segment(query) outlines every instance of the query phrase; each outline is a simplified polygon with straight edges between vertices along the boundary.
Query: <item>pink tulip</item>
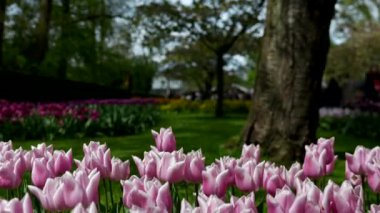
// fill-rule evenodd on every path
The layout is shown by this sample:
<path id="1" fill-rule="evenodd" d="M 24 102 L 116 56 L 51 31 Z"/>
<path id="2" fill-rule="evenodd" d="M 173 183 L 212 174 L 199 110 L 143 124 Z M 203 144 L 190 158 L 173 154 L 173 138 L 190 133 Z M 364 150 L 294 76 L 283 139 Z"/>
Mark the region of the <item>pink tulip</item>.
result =
<path id="1" fill-rule="evenodd" d="M 252 144 L 248 145 L 244 144 L 243 147 L 241 156 L 238 162 L 241 165 L 247 162 L 247 161 L 251 161 L 251 160 L 256 162 L 257 163 L 261 162 L 260 161 L 260 147 L 259 145 L 255 146 Z"/>
<path id="2" fill-rule="evenodd" d="M 333 137 L 328 139 L 323 138 L 319 138 L 317 142 L 317 149 L 319 153 L 323 153 L 322 152 L 324 149 L 326 152 L 326 164 L 330 164 L 333 162 L 335 162 L 334 149 L 334 144 L 335 138 Z"/>
<path id="3" fill-rule="evenodd" d="M 238 189 L 248 192 L 253 191 L 257 191 L 262 185 L 263 175 L 265 162 L 260 162 L 257 166 L 255 161 L 249 161 L 245 163 L 240 167 L 236 167 L 235 172 L 235 183 Z"/>
<path id="4" fill-rule="evenodd" d="M 66 153 L 63 151 L 59 151 L 55 150 L 53 153 L 54 165 L 54 174 L 57 176 L 64 174 L 66 171 L 70 171 L 72 168 L 73 157 L 72 156 L 72 151 L 70 148 Z"/>
<path id="5" fill-rule="evenodd" d="M 83 146 L 84 156 L 82 160 L 82 161 L 75 160 L 76 166 L 82 170 L 92 171 L 90 170 L 97 169 L 100 173 L 102 178 L 109 178 L 111 173 L 112 168 L 111 155 L 111 151 L 108 147 L 108 150 L 105 144 L 101 145 L 97 142 L 90 141 L 89 145 L 84 144 Z"/>
<path id="6" fill-rule="evenodd" d="M 13 150 L 13 148 L 12 141 L 9 140 L 8 142 L 0 141 L 0 153 L 4 153 L 4 152 Z"/>
<path id="7" fill-rule="evenodd" d="M 323 204 L 324 208 L 327 213 L 331 212 L 342 213 L 349 213 L 364 212 L 363 208 L 363 197 L 362 199 L 363 191 L 361 185 L 354 187 L 347 181 L 344 181 L 340 187 L 334 183 L 330 180 L 324 191 Z"/>
<path id="8" fill-rule="evenodd" d="M 47 156 L 52 156 L 53 154 L 53 146 L 51 145 L 48 146 L 44 143 L 40 143 L 42 144 L 38 144 L 37 147 L 33 146 L 31 146 L 31 150 L 27 152 L 24 153 L 24 155 L 26 163 L 26 167 L 28 171 L 31 171 L 33 166 L 34 160 L 40 158 L 50 158 Z"/>
<path id="9" fill-rule="evenodd" d="M 214 194 L 221 198 L 225 196 L 228 186 L 234 184 L 235 178 L 235 174 L 236 160 L 231 158 L 222 158 L 219 160 L 217 162 L 207 167 L 205 171 L 202 172 L 202 187 L 203 193 L 208 196 Z"/>
<path id="10" fill-rule="evenodd" d="M 297 196 L 301 196 L 302 195 L 306 196 L 306 207 L 304 208 L 308 209 L 308 212 L 321 212 L 323 208 L 323 193 L 310 179 L 306 179 L 302 182 L 298 182 L 301 183 L 297 186 L 296 193 L 297 191 Z"/>
<path id="11" fill-rule="evenodd" d="M 380 147 L 375 147 L 369 152 L 366 164 L 368 183 L 371 189 L 375 192 L 380 193 Z"/>
<path id="12" fill-rule="evenodd" d="M 157 178 L 164 181 L 168 181 L 170 183 L 174 183 L 179 182 L 185 179 L 184 174 L 185 164 L 185 160 L 186 156 L 182 153 L 182 150 L 178 151 L 172 152 L 171 153 L 167 152 L 163 152 L 158 155 L 154 155 L 157 167 Z"/>
<path id="13" fill-rule="evenodd" d="M 275 194 L 277 189 L 281 189 L 286 183 L 286 168 L 282 166 L 278 167 L 275 164 L 267 162 L 264 166 L 263 179 L 262 186 L 269 194 L 273 195 Z"/>
<path id="14" fill-rule="evenodd" d="M 292 188 L 296 188 L 297 183 L 299 182 L 303 182 L 306 178 L 300 164 L 297 162 L 295 163 L 293 163 L 289 170 L 288 169 L 285 173 L 285 180 L 287 185 Z"/>
<path id="15" fill-rule="evenodd" d="M 161 128 L 159 133 L 153 130 L 152 129 L 152 134 L 156 144 L 157 149 L 160 151 L 171 152 L 176 150 L 176 140 L 171 127 L 166 129 L 165 128 Z"/>
<path id="16" fill-rule="evenodd" d="M 274 197 L 268 193 L 267 198 L 268 213 L 302 213 L 306 212 L 306 195 L 302 194 L 299 196 L 295 196 L 288 186 L 283 187 L 280 191 L 280 189 L 278 189 Z"/>
<path id="17" fill-rule="evenodd" d="M 77 204 L 73 210 L 71 210 L 71 213 L 96 213 L 98 212 L 97 209 L 96 205 L 93 201 L 89 206 L 88 208 L 85 208 L 81 203 Z"/>
<path id="18" fill-rule="evenodd" d="M 170 193 L 169 184 L 165 183 L 163 186 L 160 181 L 154 178 L 150 180 L 146 177 L 139 178 L 135 176 L 131 176 L 129 180 L 121 181 L 123 188 L 123 202 L 125 206 L 129 208 L 139 209 L 154 209 L 158 208 L 166 211 L 171 212 L 172 205 L 172 201 Z"/>
<path id="19" fill-rule="evenodd" d="M 184 177 L 186 181 L 196 183 L 201 183 L 202 181 L 202 171 L 204 171 L 205 167 L 205 159 L 202 154 L 203 153 L 199 150 L 197 151 L 192 151 L 186 155 L 184 171 Z"/>
<path id="20" fill-rule="evenodd" d="M 215 195 L 211 195 L 208 197 L 204 194 L 199 194 L 198 196 L 198 200 L 200 211 L 201 212 L 210 212 L 229 213 L 234 212 L 234 208 L 233 204 L 229 203 L 226 203 L 216 196 Z"/>
<path id="21" fill-rule="evenodd" d="M 348 153 L 345 154 L 349 169 L 354 173 L 358 175 L 363 175 L 365 174 L 367 170 L 366 166 L 367 156 L 370 150 L 362 146 L 357 146 L 355 149 L 354 153 L 353 155 Z"/>
<path id="22" fill-rule="evenodd" d="M 123 180 L 128 178 L 130 173 L 129 162 L 128 160 L 124 162 L 123 163 L 120 159 L 116 158 L 113 157 L 111 161 L 112 167 L 111 173 L 110 175 L 110 179 L 114 181 L 118 181 Z"/>
<path id="23" fill-rule="evenodd" d="M 154 155 L 157 155 L 151 151 L 149 152 L 144 152 L 144 159 L 142 160 L 139 158 L 135 156 L 132 156 L 133 159 L 137 167 L 139 173 L 141 177 L 146 176 L 149 178 L 152 178 L 157 176 L 156 171 L 157 173 L 157 163 L 156 163 Z"/>
<path id="24" fill-rule="evenodd" d="M 40 158 L 36 158 L 33 160 L 32 173 L 32 181 L 35 186 L 42 188 L 45 184 L 45 183 L 48 178 L 53 178 L 59 176 L 63 174 L 67 171 L 70 171 L 72 167 L 72 153 L 71 149 L 66 153 L 63 151 L 54 151 L 54 153 L 47 152 L 45 156 Z"/>
<path id="25" fill-rule="evenodd" d="M 326 142 L 317 145 L 313 144 L 308 145 L 310 146 L 305 146 L 306 152 L 304 160 L 303 169 L 305 176 L 315 179 L 332 173 L 333 172 L 337 156 L 334 156 L 330 161 L 331 156 L 330 156 L 332 151 L 331 150 L 326 144 L 331 144 Z M 321 146 L 324 145 L 326 146 Z"/>
<path id="26" fill-rule="evenodd" d="M 351 171 L 348 165 L 348 161 L 345 161 L 345 179 L 349 181 L 350 181 L 351 184 L 355 186 L 362 184 L 362 181 L 360 175 L 357 175 Z"/>
<path id="27" fill-rule="evenodd" d="M 5 151 L 2 153 L 0 153 L 0 188 L 7 189 L 14 189 L 20 186 L 24 172 L 26 171 L 26 167 L 25 160 L 23 155 L 23 151 L 20 149 L 17 150 L 13 150 Z"/>
<path id="28" fill-rule="evenodd" d="M 240 212 L 249 213 L 256 213 L 258 212 L 256 207 L 255 204 L 255 198 L 254 193 L 250 193 L 249 195 L 240 197 L 241 198 L 232 198 L 231 201 L 234 207 L 234 213 L 242 213 Z"/>
<path id="29" fill-rule="evenodd" d="M 22 201 L 16 198 L 13 198 L 13 199 L 9 201 L 3 200 L 0 199 L 0 212 L 4 212 L 4 213 L 8 212 L 13 213 L 33 213 L 32 201 L 28 193 L 23 197 Z"/>
<path id="30" fill-rule="evenodd" d="M 85 207 L 89 206 L 93 202 L 98 203 L 99 199 L 98 194 L 98 187 L 100 179 L 100 175 L 98 171 L 94 170 L 88 174 L 83 171 L 78 170 L 73 174 L 66 172 L 62 177 L 58 177 L 53 179 L 49 178 L 44 186 L 42 190 L 35 186 L 28 186 L 29 190 L 38 198 L 44 208 L 50 211 L 59 211 L 71 209 L 80 203 Z"/>
<path id="31" fill-rule="evenodd" d="M 370 213 L 380 213 L 380 205 L 378 205 L 372 204 L 371 206 Z"/>

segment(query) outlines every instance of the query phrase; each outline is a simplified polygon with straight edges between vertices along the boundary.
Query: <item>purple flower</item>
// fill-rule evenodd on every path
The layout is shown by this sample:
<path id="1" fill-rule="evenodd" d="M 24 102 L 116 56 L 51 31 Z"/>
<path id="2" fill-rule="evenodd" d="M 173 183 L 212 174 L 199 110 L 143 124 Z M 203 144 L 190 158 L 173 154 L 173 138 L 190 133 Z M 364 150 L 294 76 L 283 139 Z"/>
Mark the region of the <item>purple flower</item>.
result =
<path id="1" fill-rule="evenodd" d="M 96 204 L 93 202 L 88 206 L 90 207 L 86 208 L 82 205 L 82 203 L 77 204 L 73 210 L 72 209 L 71 213 L 95 213 L 99 212 L 97 210 Z"/>
<path id="2" fill-rule="evenodd" d="M 33 213 L 32 201 L 28 193 L 23 197 L 22 201 L 16 198 L 13 198 L 13 199 L 9 201 L 3 200 L 0 199 L 0 212 L 28 213 Z"/>
<path id="3" fill-rule="evenodd" d="M 0 188 L 7 189 L 14 189 L 20 186 L 24 172 L 26 171 L 26 166 L 24 157 L 23 152 L 21 149 L 19 149 L 15 151 L 13 150 L 5 151 L 1 153 L 0 154 Z"/>
<path id="4" fill-rule="evenodd" d="M 158 155 L 154 155 L 157 167 L 157 178 L 164 181 L 168 181 L 170 183 L 175 183 L 180 181 L 185 180 L 184 172 L 185 166 L 185 161 L 186 157 L 182 152 L 182 150 L 178 151 L 172 152 L 171 153 L 167 152 L 163 152 Z"/>
<path id="5" fill-rule="evenodd" d="M 100 145 L 100 143 L 98 142 L 91 141 L 88 145 L 84 144 L 83 146 L 84 156 L 82 160 L 82 161 L 75 160 L 75 162 L 80 169 L 90 171 L 94 169 L 97 169 L 100 173 L 102 178 L 109 178 L 111 173 L 112 168 L 111 155 L 111 150 L 104 144 Z"/>
<path id="6" fill-rule="evenodd" d="M 370 150 L 362 146 L 357 146 L 355 149 L 354 153 L 353 155 L 348 153 L 344 154 L 346 155 L 346 160 L 348 164 L 349 170 L 358 175 L 364 175 L 366 172 L 366 166 L 367 156 Z"/>
<path id="7" fill-rule="evenodd" d="M 243 147 L 241 156 L 239 160 L 238 161 L 239 164 L 241 165 L 249 161 L 254 161 L 257 163 L 259 163 L 260 159 L 260 147 L 259 145 L 255 146 L 252 144 L 248 145 L 244 144 Z"/>
<path id="8" fill-rule="evenodd" d="M 240 166 L 241 167 L 236 167 L 235 172 L 235 183 L 238 189 L 249 192 L 252 191 L 257 191 L 262 185 L 263 176 L 264 170 L 264 166 L 265 162 L 261 162 L 257 165 L 255 161 L 249 161 Z"/>
<path id="9" fill-rule="evenodd" d="M 200 150 L 196 151 L 192 151 L 186 155 L 184 172 L 184 176 L 185 180 L 191 182 L 196 183 L 198 183 L 202 182 L 202 171 L 204 171 L 205 167 L 205 159 L 202 154 L 203 153 Z"/>
<path id="10" fill-rule="evenodd" d="M 368 157 L 366 162 L 368 178 L 368 183 L 371 189 L 375 192 L 380 193 L 380 147 L 375 147 L 369 152 Z"/>
<path id="11" fill-rule="evenodd" d="M 28 186 L 29 190 L 38 198 L 44 208 L 45 209 L 51 211 L 59 211 L 71 209 L 80 203 L 85 207 L 89 206 L 93 202 L 98 203 L 99 200 L 98 189 L 100 178 L 100 174 L 95 170 L 87 174 L 83 171 L 78 170 L 73 174 L 66 172 L 62 177 L 58 177 L 53 179 L 49 178 L 44 186 L 42 190 L 35 186 Z"/>
<path id="12" fill-rule="evenodd" d="M 129 161 L 122 162 L 120 159 L 116 158 L 113 157 L 111 161 L 112 165 L 112 171 L 111 169 L 110 179 L 114 181 L 118 181 L 123 180 L 128 178 L 130 173 Z"/>
<path id="13" fill-rule="evenodd" d="M 159 133 L 155 132 L 157 131 L 152 130 L 152 134 L 156 144 L 157 149 L 160 151 L 171 152 L 176 150 L 176 140 L 173 132 L 171 127 L 170 127 L 166 129 L 165 128 L 161 128 Z"/>
<path id="14" fill-rule="evenodd" d="M 140 209 L 144 210 L 151 209 L 158 209 L 162 212 L 171 212 L 172 205 L 172 201 L 168 182 L 162 185 L 160 181 L 154 178 L 150 180 L 146 177 L 139 178 L 135 176 L 131 176 L 129 180 L 121 181 L 123 188 L 123 203 L 126 207 L 131 208 L 136 210 Z"/>
<path id="15" fill-rule="evenodd" d="M 326 212 L 348 213 L 365 212 L 362 208 L 363 200 L 362 196 L 363 192 L 361 185 L 353 187 L 348 181 L 344 181 L 340 187 L 334 183 L 330 180 L 324 191 L 323 205 Z"/>
<path id="16" fill-rule="evenodd" d="M 320 139 L 317 145 L 311 143 L 309 146 L 305 146 L 306 152 L 304 160 L 303 169 L 305 176 L 315 179 L 332 173 L 334 169 L 337 156 L 333 156 L 334 152 L 332 147 L 333 145 L 333 140 Z"/>

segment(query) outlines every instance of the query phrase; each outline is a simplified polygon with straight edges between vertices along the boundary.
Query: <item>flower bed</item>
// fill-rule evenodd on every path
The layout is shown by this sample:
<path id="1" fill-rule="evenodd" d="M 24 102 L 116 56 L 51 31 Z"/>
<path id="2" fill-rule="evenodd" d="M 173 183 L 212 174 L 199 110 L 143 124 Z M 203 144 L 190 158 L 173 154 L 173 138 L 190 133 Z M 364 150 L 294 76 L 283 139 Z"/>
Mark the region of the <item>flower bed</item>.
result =
<path id="1" fill-rule="evenodd" d="M 197 100 L 191 101 L 193 100 L 177 99 L 162 100 L 161 110 L 167 111 L 186 112 L 197 112 L 214 113 L 216 105 L 216 100 L 209 100 L 201 101 Z M 228 113 L 248 113 L 252 102 L 249 100 L 224 100 L 224 111 Z"/>
<path id="2" fill-rule="evenodd" d="M 138 174 L 130 175 L 130 162 L 113 157 L 109 148 L 104 144 L 93 142 L 83 145 L 84 158 L 74 161 L 71 150 L 66 151 L 54 150 L 52 146 L 41 144 L 29 150 L 14 149 L 11 142 L 0 142 L 0 187 L 4 195 L 0 202 L 0 212 L 9 211 L 25 212 L 60 211 L 85 212 L 123 212 L 127 209 L 131 212 L 234 212 L 297 212 L 340 212 L 344 213 L 355 212 L 379 212 L 380 172 L 380 146 L 369 150 L 359 145 L 352 154 L 346 152 L 346 180 L 339 185 L 330 180 L 326 183 L 325 178 L 334 171 L 337 157 L 334 153 L 334 138 L 326 139 L 320 138 L 317 143 L 306 146 L 306 152 L 303 164 L 296 162 L 289 168 L 260 159 L 260 146 L 244 145 L 239 159 L 228 156 L 217 159 L 210 165 L 205 165 L 205 157 L 200 150 L 186 153 L 176 147 L 176 140 L 171 128 L 152 132 L 155 145 L 140 158 L 133 155 L 133 160 L 137 168 Z M 122 191 L 115 191 L 115 184 L 119 186 Z"/>
<path id="3" fill-rule="evenodd" d="M 89 100 L 60 103 L 25 103 L 0 101 L 0 139 L 7 140 L 16 136 L 19 139 L 51 139 L 54 137 L 67 137 L 84 136 L 105 135 L 110 136 L 119 135 L 134 134 L 143 131 L 157 123 L 158 113 L 157 107 L 153 106 L 158 102 L 154 99 L 135 99 L 115 100 Z"/>
<path id="4" fill-rule="evenodd" d="M 357 109 L 355 110 L 347 108 L 321 108 L 320 111 L 320 129 L 328 131 L 334 131 L 345 134 L 356 136 L 361 138 L 365 138 L 380 139 L 380 132 L 378 131 L 380 127 L 380 113 L 377 111 L 364 111 Z"/>

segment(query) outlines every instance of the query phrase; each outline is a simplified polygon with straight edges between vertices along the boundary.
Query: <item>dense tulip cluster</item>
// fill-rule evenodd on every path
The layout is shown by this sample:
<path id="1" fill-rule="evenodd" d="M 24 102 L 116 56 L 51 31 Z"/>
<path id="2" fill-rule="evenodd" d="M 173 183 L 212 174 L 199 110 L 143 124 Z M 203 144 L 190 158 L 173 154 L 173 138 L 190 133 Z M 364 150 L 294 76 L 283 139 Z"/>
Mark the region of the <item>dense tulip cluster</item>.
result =
<path id="1" fill-rule="evenodd" d="M 380 193 L 380 147 L 376 147 L 371 150 L 361 146 L 357 146 L 353 154 L 346 153 L 346 178 L 350 180 L 354 185 L 358 185 L 367 180 L 369 187 L 375 192 Z"/>
<path id="2" fill-rule="evenodd" d="M 300 213 L 307 212 L 338 213 L 380 212 L 380 203 L 369 205 L 367 196 L 370 192 L 365 190 L 367 183 L 374 194 L 380 192 L 380 147 L 369 149 L 358 146 L 353 154 L 346 153 L 346 179 L 340 186 L 330 180 L 326 184 L 319 181 L 334 171 L 337 157 L 334 153 L 334 138 L 327 139 L 321 138 L 314 144 L 307 145 L 303 164 L 296 162 L 289 168 L 260 159 L 260 146 L 244 145 L 241 156 L 237 158 L 227 156 L 217 159 L 209 165 L 205 165 L 205 158 L 200 150 L 186 153 L 182 149 L 176 150 L 176 138 L 171 128 L 163 129 L 159 132 L 151 131 L 156 146 L 144 153 L 143 159 L 133 156 L 139 175 L 130 175 L 130 165 L 128 160 L 124 161 L 113 156 L 107 145 L 92 141 L 83 145 L 83 160 L 74 160 L 77 168 L 73 169 L 73 158 L 71 149 L 67 151 L 53 150 L 52 146 L 40 144 L 29 151 L 20 149 L 14 150 L 11 142 L 0 142 L 0 188 L 14 192 L 22 187 L 22 182 L 26 182 L 24 189 L 29 191 L 33 199 L 27 193 L 22 200 L 7 196 L 8 200 L 0 200 L 0 212 L 30 212 L 37 211 L 40 204 L 46 211 L 70 211 L 75 213 L 98 212 L 119 212 L 124 208 L 128 208 L 130 212 L 179 212 L 183 213 L 244 212 L 261 212 L 264 208 L 270 213 Z M 114 201 L 112 184 L 121 184 L 122 198 Z M 192 184 L 195 192 L 189 196 L 187 191 Z M 31 172 L 30 180 L 24 178 L 26 172 Z"/>
<path id="3" fill-rule="evenodd" d="M 13 199 L 9 201 L 3 200 L 0 199 L 0 212 L 21 213 L 32 213 L 33 211 L 31 198 L 30 198 L 29 194 L 26 194 L 23 198 L 22 200 L 16 199 L 18 198 L 13 198 Z"/>
<path id="4" fill-rule="evenodd" d="M 73 173 L 66 172 L 63 176 L 52 179 L 50 178 L 47 180 L 42 190 L 35 186 L 28 186 L 29 190 L 38 198 L 44 208 L 53 211 L 59 211 L 71 209 L 75 207 L 76 205 L 81 204 L 85 206 L 89 206 L 92 202 L 99 203 L 98 187 L 100 179 L 100 175 L 98 171 L 94 170 L 87 174 L 83 171 L 79 170 Z"/>
<path id="5" fill-rule="evenodd" d="M 109 136 L 135 134 L 144 131 L 155 124 L 159 115 L 157 109 L 154 105 L 158 103 L 158 100 L 149 98 L 131 98 L 133 99 L 115 100 L 85 100 L 72 102 L 50 103 L 33 103 L 0 101 L 0 140 L 6 140 L 10 138 L 19 139 L 38 139 L 43 138 L 52 139 L 58 137 L 64 137 L 93 136 L 100 133 Z"/>

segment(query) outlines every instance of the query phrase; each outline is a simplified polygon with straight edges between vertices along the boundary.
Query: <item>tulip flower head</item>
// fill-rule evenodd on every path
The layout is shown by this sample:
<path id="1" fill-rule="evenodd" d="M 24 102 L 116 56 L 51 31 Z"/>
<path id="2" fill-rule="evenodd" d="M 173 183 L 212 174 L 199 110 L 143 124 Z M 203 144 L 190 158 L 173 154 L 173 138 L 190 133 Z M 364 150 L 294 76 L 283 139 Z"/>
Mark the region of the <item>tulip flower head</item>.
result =
<path id="1" fill-rule="evenodd" d="M 66 172 L 63 176 L 54 178 L 48 178 L 42 190 L 35 186 L 28 186 L 30 192 L 34 194 L 39 200 L 44 208 L 45 209 L 51 211 L 60 211 L 72 209 L 80 203 L 85 207 L 87 207 L 93 202 L 98 203 L 99 201 L 98 189 L 100 178 L 100 174 L 98 171 L 94 170 L 87 174 L 83 171 L 79 170 L 72 173 Z"/>
<path id="2" fill-rule="evenodd" d="M 162 212 L 171 212 L 172 204 L 172 200 L 168 183 L 162 184 L 157 178 L 149 179 L 146 177 L 139 178 L 136 176 L 132 176 L 127 180 L 121 182 L 123 189 L 123 203 L 126 207 L 131 208 L 136 210 L 139 209 L 147 210 L 148 209 L 158 209 Z"/>
<path id="3" fill-rule="evenodd" d="M 9 201 L 3 200 L 0 199 L 0 212 L 21 213 L 33 213 L 32 201 L 28 193 L 23 197 L 22 201 L 16 198 L 13 198 L 13 199 Z"/>
<path id="4" fill-rule="evenodd" d="M 201 183 L 202 181 L 202 171 L 204 171 L 205 167 L 205 159 L 202 154 L 201 150 L 197 150 L 199 151 L 192 151 L 186 155 L 184 171 L 184 179 L 189 182 L 197 183 Z"/>
<path id="5" fill-rule="evenodd" d="M 355 149 L 354 153 L 352 154 L 347 153 L 345 154 L 349 169 L 355 174 L 360 175 L 365 175 L 367 170 L 366 166 L 367 156 L 368 155 L 370 150 L 362 146 L 357 146 Z"/>
<path id="6" fill-rule="evenodd" d="M 375 147 L 369 152 L 368 157 L 366 163 L 367 175 L 368 180 L 368 184 L 373 191 L 377 193 L 380 193 L 380 147 Z"/>
<path id="7" fill-rule="evenodd" d="M 166 129 L 165 128 L 161 128 L 159 133 L 153 130 L 152 129 L 152 134 L 156 144 L 157 149 L 160 151 L 171 152 L 176 150 L 176 140 L 173 132 L 171 127 L 170 127 Z"/>
<path id="8" fill-rule="evenodd" d="M 17 150 L 7 150 L 0 153 L 0 188 L 7 189 L 14 189 L 20 186 L 24 172 L 26 171 L 26 165 L 22 149 L 21 148 Z"/>

